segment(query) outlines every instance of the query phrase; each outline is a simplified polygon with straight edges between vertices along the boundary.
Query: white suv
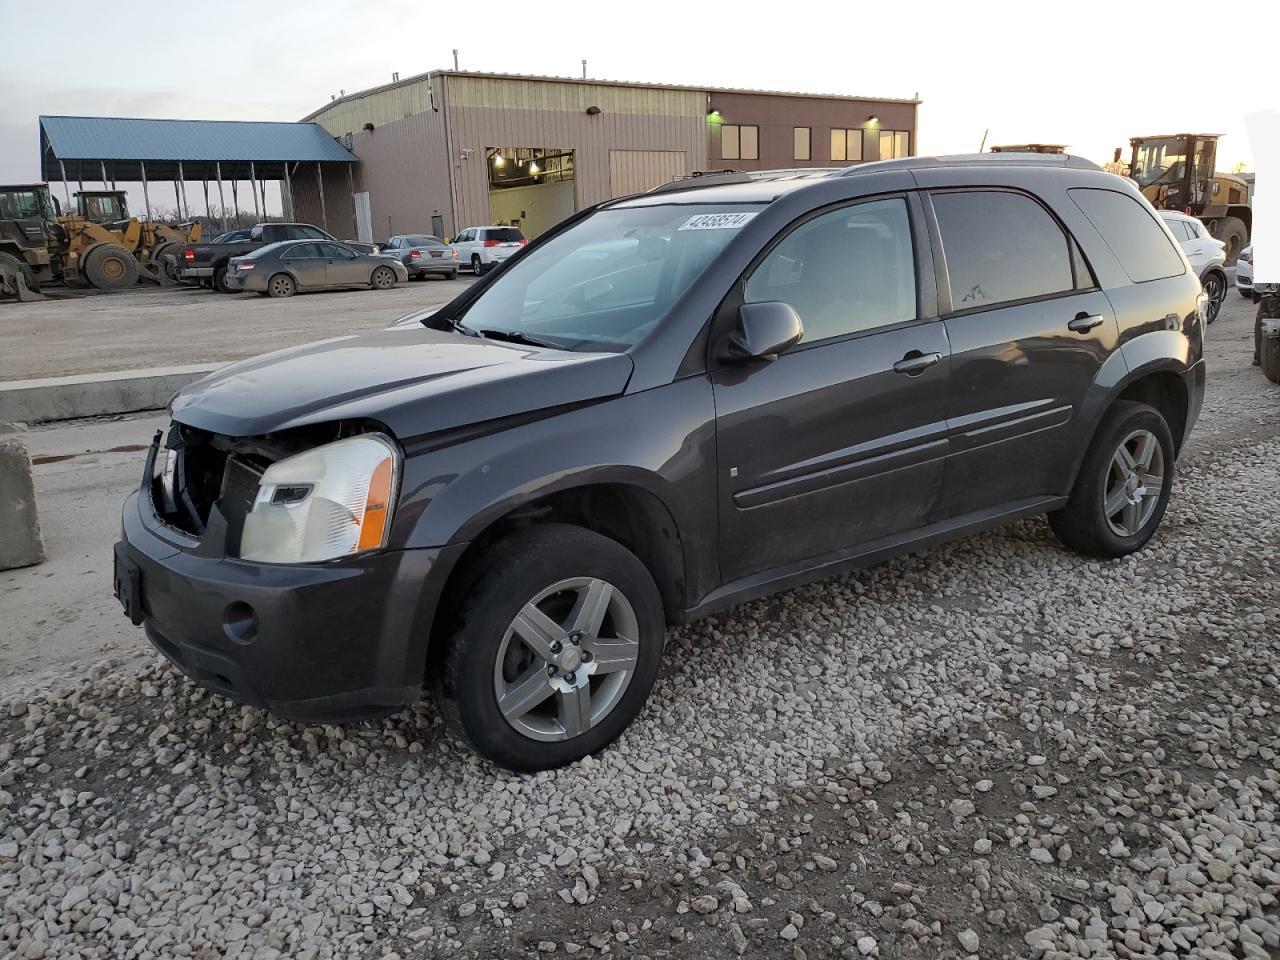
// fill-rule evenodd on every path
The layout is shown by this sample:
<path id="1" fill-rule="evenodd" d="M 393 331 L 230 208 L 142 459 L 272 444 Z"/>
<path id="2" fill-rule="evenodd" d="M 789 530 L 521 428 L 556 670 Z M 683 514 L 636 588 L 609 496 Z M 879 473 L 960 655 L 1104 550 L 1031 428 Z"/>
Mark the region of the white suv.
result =
<path id="1" fill-rule="evenodd" d="M 469 266 L 474 274 L 478 275 L 503 261 L 526 244 L 527 240 L 518 228 L 507 226 L 482 226 L 464 229 L 453 241 L 452 245 L 456 251 L 459 264 Z"/>

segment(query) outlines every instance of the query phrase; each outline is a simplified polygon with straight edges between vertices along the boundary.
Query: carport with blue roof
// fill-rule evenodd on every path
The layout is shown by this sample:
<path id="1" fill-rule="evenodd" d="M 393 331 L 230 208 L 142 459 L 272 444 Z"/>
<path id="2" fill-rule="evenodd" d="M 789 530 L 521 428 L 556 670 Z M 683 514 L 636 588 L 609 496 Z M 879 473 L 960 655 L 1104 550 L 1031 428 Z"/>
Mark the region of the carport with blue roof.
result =
<path id="1" fill-rule="evenodd" d="M 217 184 L 221 224 L 226 228 L 225 181 L 232 185 L 233 203 L 238 210 L 237 182 L 251 182 L 255 213 L 266 212 L 266 181 L 279 180 L 287 216 L 294 216 L 294 181 L 301 170 L 308 185 L 313 182 L 318 193 L 322 224 L 327 229 L 323 168 L 344 165 L 349 182 L 357 159 L 318 124 L 304 122 L 224 121 L 53 116 L 39 117 L 42 179 L 47 182 L 62 181 L 67 202 L 71 206 L 70 182 L 100 181 L 114 190 L 116 182 L 141 182 L 147 214 L 151 218 L 149 184 L 160 182 L 172 183 L 185 220 L 190 218 L 185 191 L 187 182 L 202 182 L 207 217 L 214 219 L 209 192 L 211 182 Z"/>

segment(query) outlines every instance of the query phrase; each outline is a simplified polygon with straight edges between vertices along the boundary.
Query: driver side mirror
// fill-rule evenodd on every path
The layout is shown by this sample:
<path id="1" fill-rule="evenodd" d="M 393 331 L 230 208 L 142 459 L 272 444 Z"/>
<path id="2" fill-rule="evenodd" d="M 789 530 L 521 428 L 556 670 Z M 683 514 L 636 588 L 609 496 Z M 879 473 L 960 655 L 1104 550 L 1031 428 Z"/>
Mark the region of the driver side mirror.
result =
<path id="1" fill-rule="evenodd" d="M 773 360 L 800 341 L 804 332 L 801 318 L 790 304 L 778 301 L 745 303 L 738 310 L 738 328 L 727 340 L 721 356 L 725 362 L 742 363 Z"/>

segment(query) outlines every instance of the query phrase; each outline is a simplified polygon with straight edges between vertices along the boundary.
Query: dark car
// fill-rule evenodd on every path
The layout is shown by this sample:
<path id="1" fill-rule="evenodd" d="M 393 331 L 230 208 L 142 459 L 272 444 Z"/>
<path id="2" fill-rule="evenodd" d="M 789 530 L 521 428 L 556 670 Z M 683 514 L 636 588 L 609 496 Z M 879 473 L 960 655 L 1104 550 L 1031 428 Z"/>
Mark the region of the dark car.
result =
<path id="1" fill-rule="evenodd" d="M 457 278 L 459 270 L 456 250 L 438 237 L 418 234 L 393 236 L 380 246 L 380 252 L 397 257 L 406 268 L 410 279 L 425 279 L 431 276 L 436 276 L 451 280 Z"/>
<path id="2" fill-rule="evenodd" d="M 244 256 L 270 244 L 291 240 L 310 240 L 339 242 L 325 231 L 310 224 L 294 223 L 267 222 L 254 225 L 244 237 L 244 231 L 233 231 L 210 242 L 185 246 L 182 250 L 177 276 L 180 281 L 202 283 L 221 293 L 239 292 L 226 284 L 231 258 Z M 345 245 L 361 253 L 376 253 L 375 244 L 353 241 L 340 241 Z"/>
<path id="3" fill-rule="evenodd" d="M 180 669 L 209 689 L 299 720 L 346 721 L 401 709 L 430 686 L 442 715 L 486 757 L 511 769 L 538 770 L 572 761 L 609 744 L 640 711 L 658 672 L 666 626 L 941 541 L 1044 513 L 1065 545 L 1094 556 L 1119 557 L 1144 546 L 1168 504 L 1176 457 L 1202 406 L 1204 299 L 1183 255 L 1134 187 L 1075 157 L 1001 155 L 884 161 L 832 172 L 711 176 L 604 203 L 568 219 L 422 321 L 236 363 L 182 390 L 171 404 L 172 427 L 153 444 L 138 491 L 125 502 L 115 588 L 130 616 Z"/>
<path id="4" fill-rule="evenodd" d="M 318 290 L 367 287 L 378 290 L 387 290 L 408 279 L 407 270 L 394 256 L 364 253 L 336 241 L 317 241 L 295 240 L 274 243 L 230 260 L 224 282 L 227 292 L 249 291 L 276 298 L 289 297 L 298 292 L 310 292 Z"/>

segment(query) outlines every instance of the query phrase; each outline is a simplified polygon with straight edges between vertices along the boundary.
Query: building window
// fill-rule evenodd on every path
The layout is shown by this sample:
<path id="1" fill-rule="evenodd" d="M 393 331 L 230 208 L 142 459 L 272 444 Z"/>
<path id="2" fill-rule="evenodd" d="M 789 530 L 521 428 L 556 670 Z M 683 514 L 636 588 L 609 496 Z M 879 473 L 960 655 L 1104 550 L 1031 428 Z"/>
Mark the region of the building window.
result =
<path id="1" fill-rule="evenodd" d="M 796 127 L 794 130 L 794 146 L 793 155 L 795 160 L 807 161 L 811 159 L 811 129 L 807 127 Z"/>
<path id="2" fill-rule="evenodd" d="M 758 159 L 758 126 L 723 124 L 721 128 L 721 159 L 735 159 L 753 160 Z"/>
<path id="3" fill-rule="evenodd" d="M 911 134 L 907 131 L 895 131 L 881 130 L 880 135 L 880 150 L 879 159 L 892 159 L 910 156 L 909 144 Z"/>
<path id="4" fill-rule="evenodd" d="M 860 162 L 862 159 L 862 129 L 833 129 L 831 131 L 831 161 Z"/>

